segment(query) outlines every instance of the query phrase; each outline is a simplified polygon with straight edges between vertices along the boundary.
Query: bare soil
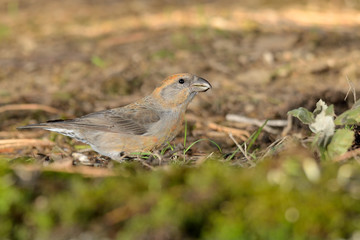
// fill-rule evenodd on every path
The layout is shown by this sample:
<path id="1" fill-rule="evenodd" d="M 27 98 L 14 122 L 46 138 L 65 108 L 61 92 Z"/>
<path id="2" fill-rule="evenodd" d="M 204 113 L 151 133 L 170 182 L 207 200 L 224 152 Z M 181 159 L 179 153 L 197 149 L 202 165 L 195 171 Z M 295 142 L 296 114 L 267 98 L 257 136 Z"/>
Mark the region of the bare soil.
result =
<path id="1" fill-rule="evenodd" d="M 354 100 L 350 97 L 344 100 L 351 81 L 355 89 L 360 89 L 359 81 L 360 75 L 360 12 L 357 8 L 357 1 L 347 1 L 346 5 L 339 2 L 318 2 L 306 1 L 284 5 L 280 0 L 273 3 L 262 1 L 240 5 L 237 1 L 203 1 L 195 3 L 188 1 L 176 4 L 165 1 L 121 1 L 71 0 L 59 1 L 35 0 L 22 2 L 0 0 L 0 140 L 0 157 L 7 159 L 34 157 L 42 161 L 54 162 L 66 159 L 75 164 L 79 162 L 71 154 L 82 149 L 82 145 L 68 138 L 45 131 L 16 131 L 17 126 L 59 118 L 69 118 L 100 110 L 124 105 L 150 93 L 159 82 L 168 75 L 181 72 L 191 72 L 209 80 L 213 86 L 212 91 L 199 95 L 190 106 L 188 112 L 188 144 L 202 138 L 212 139 L 220 145 L 226 156 L 237 148 L 228 135 L 229 131 L 240 143 L 259 127 L 257 125 L 226 121 L 226 114 L 235 114 L 255 119 L 287 119 L 287 111 L 301 106 L 312 109 L 320 97 L 329 104 L 335 104 L 335 112 L 340 113 L 351 106 Z M 204 141 L 194 146 L 188 154 L 195 159 L 218 150 L 213 144 Z M 259 148 L 264 148 L 281 137 L 282 127 L 275 133 L 263 132 L 256 144 Z M 90 151 L 92 165 L 107 165 L 109 161 Z M 305 137 L 307 133 L 296 121 L 289 134 L 300 134 Z M 183 142 L 183 133 L 174 142 L 177 146 Z M 18 141 L 9 145 L 9 139 Z M 32 108 L 25 104 L 37 104 Z M 40 140 L 34 143 L 28 140 Z"/>

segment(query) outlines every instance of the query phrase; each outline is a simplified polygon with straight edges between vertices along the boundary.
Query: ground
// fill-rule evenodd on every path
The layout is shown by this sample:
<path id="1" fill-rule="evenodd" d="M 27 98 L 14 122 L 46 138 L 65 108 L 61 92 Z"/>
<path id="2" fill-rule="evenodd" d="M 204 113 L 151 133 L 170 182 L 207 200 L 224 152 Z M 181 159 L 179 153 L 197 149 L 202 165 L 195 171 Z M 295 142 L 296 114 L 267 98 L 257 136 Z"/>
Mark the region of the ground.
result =
<path id="1" fill-rule="evenodd" d="M 39 130 L 17 131 L 16 127 L 52 119 L 77 117 L 91 112 L 125 105 L 150 93 L 166 76 L 181 72 L 191 72 L 208 80 L 213 86 L 212 90 L 197 96 L 187 111 L 187 128 L 173 142 L 175 149 L 157 157 L 139 158 L 141 171 L 164 169 L 170 164 L 196 166 L 215 156 L 221 162 L 238 149 L 235 142 L 243 143 L 259 128 L 259 124 L 254 124 L 255 120 L 283 120 L 284 125 L 268 130 L 264 128 L 254 144 L 254 149 L 265 152 L 271 144 L 287 137 L 295 138 L 301 141 L 312 133 L 296 119 L 288 130 L 285 126 L 288 122 L 287 112 L 298 107 L 304 107 L 313 110 L 319 98 L 335 106 L 335 113 L 339 114 L 351 107 L 354 102 L 352 94 L 345 98 L 350 86 L 359 90 L 360 66 L 360 6 L 357 0 L 341 1 L 302 1 L 294 3 L 286 1 L 246 1 L 240 5 L 238 1 L 182 1 L 174 4 L 164 0 L 145 1 L 81 0 L 49 1 L 45 0 L 18 1 L 0 0 L 0 160 L 8 162 L 32 162 L 26 166 L 30 172 L 49 166 L 51 171 L 74 172 L 92 176 L 112 176 L 117 164 L 91 151 L 84 145 L 61 135 Z M 244 167 L 254 166 L 238 152 L 234 158 L 233 165 Z M 251 118 L 251 123 L 229 121 L 229 113 Z M 180 233 L 173 229 L 169 233 L 157 232 L 153 234 L 161 239 Z M 186 147 L 200 139 L 210 139 L 215 142 L 203 141 L 197 143 L 184 153 L 184 136 L 186 136 Z M 302 154 L 319 161 L 319 155 L 310 151 Z M 52 234 L 58 236 L 60 229 L 56 229 Z M 125 211 L 144 211 L 138 209 Z"/>

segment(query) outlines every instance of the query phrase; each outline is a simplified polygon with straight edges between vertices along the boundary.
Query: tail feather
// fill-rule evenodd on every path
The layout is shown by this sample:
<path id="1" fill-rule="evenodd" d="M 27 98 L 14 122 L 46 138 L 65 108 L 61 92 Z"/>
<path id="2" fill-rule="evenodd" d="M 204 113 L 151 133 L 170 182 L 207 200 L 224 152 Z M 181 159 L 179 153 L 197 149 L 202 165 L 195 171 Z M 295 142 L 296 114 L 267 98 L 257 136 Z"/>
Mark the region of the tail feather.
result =
<path id="1" fill-rule="evenodd" d="M 64 126 L 58 126 L 60 125 L 56 123 L 58 123 L 65 122 L 62 120 L 57 120 L 53 121 L 49 121 L 45 123 L 33 124 L 22 126 L 21 127 L 17 127 L 17 129 L 24 129 L 37 128 L 50 130 L 50 128 L 64 128 Z"/>
<path id="2" fill-rule="evenodd" d="M 47 130 L 55 132 L 74 138 L 78 140 L 86 143 L 87 141 L 82 138 L 77 132 L 70 128 L 66 126 L 66 125 L 62 123 L 67 121 L 57 120 L 55 121 L 51 121 L 44 123 L 34 124 L 18 127 L 17 129 L 21 130 L 22 129 L 29 129 L 34 128 Z"/>
<path id="3" fill-rule="evenodd" d="M 43 129 L 56 132 L 69 136 L 73 137 L 74 133 L 74 132 L 69 125 L 68 127 L 67 124 L 63 124 L 67 121 L 65 120 L 53 120 L 43 123 L 26 125 L 26 126 L 17 127 L 17 129 L 21 130 L 24 129 L 29 129 L 34 128 L 39 129 Z"/>
<path id="4" fill-rule="evenodd" d="M 38 128 L 40 128 L 45 129 L 43 128 L 49 127 L 49 125 L 45 123 L 42 123 L 38 124 L 32 124 L 24 126 L 18 127 L 16 128 L 20 130 L 23 129 Z"/>

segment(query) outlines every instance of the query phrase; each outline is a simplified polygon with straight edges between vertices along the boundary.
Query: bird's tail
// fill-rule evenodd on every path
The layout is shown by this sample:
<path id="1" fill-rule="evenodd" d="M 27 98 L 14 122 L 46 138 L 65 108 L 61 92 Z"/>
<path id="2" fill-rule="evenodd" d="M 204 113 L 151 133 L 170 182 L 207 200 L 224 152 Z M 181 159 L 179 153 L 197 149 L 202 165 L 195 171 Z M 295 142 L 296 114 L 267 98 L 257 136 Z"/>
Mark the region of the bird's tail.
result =
<path id="1" fill-rule="evenodd" d="M 49 130 L 52 128 L 65 128 L 64 127 L 61 123 L 65 122 L 65 120 L 52 120 L 44 123 L 34 124 L 27 125 L 19 127 L 16 128 L 20 130 L 23 129 L 37 128 Z M 61 127 L 60 126 L 61 124 Z"/>
<path id="2" fill-rule="evenodd" d="M 43 129 L 47 127 L 49 127 L 49 125 L 45 123 L 42 123 L 38 124 L 34 124 L 18 127 L 16 128 L 19 130 L 25 129 L 38 128 Z"/>
<path id="3" fill-rule="evenodd" d="M 23 129 L 29 129 L 34 128 L 47 130 L 55 132 L 74 138 L 78 139 L 77 140 L 85 142 L 85 140 L 79 136 L 77 132 L 72 129 L 69 125 L 63 123 L 68 122 L 72 120 L 53 120 L 45 123 L 33 124 L 20 127 L 16 128 L 20 130 Z"/>

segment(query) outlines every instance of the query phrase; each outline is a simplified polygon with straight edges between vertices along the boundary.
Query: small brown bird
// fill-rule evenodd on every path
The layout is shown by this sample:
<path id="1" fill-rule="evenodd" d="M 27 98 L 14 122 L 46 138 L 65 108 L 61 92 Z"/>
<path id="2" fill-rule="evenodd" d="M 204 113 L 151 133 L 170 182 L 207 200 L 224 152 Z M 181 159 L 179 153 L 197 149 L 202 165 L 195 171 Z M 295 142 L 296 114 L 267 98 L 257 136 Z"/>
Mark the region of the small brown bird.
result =
<path id="1" fill-rule="evenodd" d="M 187 73 L 171 75 L 163 81 L 161 85 L 154 90 L 150 95 L 126 106 L 92 113 L 81 117 L 69 120 L 55 120 L 44 123 L 30 125 L 19 127 L 19 129 L 34 128 L 39 128 L 56 132 L 74 138 L 79 141 L 89 144 L 96 152 L 109 157 L 115 160 L 121 160 L 124 155 L 135 152 L 144 152 L 154 150 L 163 146 L 169 142 L 178 134 L 181 129 L 186 109 L 188 105 L 198 92 L 205 92 L 211 88 L 211 84 L 206 80 L 200 77 Z"/>

